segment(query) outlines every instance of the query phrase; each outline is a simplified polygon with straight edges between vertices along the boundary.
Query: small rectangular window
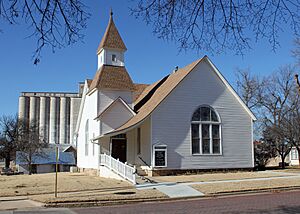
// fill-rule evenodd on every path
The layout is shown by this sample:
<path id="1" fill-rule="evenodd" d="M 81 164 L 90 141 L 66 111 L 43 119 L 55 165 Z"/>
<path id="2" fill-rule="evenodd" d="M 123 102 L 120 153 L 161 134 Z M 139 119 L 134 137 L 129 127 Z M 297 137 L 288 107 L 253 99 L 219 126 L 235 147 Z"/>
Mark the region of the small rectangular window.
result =
<path id="1" fill-rule="evenodd" d="M 139 127 L 137 130 L 137 153 L 138 155 L 141 154 L 141 130 Z"/>
<path id="2" fill-rule="evenodd" d="M 118 61 L 116 59 L 116 55 L 114 54 L 112 54 L 112 61 L 114 62 Z"/>

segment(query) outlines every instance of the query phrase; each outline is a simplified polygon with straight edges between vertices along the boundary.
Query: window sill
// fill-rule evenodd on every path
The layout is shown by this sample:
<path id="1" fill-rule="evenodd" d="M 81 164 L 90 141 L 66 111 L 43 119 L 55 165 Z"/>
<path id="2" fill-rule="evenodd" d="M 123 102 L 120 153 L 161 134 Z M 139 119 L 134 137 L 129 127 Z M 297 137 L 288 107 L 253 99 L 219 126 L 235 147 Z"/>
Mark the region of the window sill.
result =
<path id="1" fill-rule="evenodd" d="M 192 154 L 192 156 L 223 156 L 221 153 L 219 154 Z"/>

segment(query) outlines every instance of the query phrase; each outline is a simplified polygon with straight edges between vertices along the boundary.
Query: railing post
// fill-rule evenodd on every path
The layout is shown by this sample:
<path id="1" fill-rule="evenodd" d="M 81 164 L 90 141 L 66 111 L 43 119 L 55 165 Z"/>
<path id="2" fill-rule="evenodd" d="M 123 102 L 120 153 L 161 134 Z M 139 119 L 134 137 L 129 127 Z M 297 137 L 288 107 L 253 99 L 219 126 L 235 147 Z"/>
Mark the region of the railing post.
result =
<path id="1" fill-rule="evenodd" d="M 127 163 L 126 161 L 123 168 L 124 172 L 124 178 L 128 178 L 126 176 L 126 169 Z"/>
<path id="2" fill-rule="evenodd" d="M 134 169 L 133 176 L 133 183 L 136 184 L 136 166 L 134 164 L 134 168 L 133 166 Z"/>
<path id="3" fill-rule="evenodd" d="M 109 157 L 109 168 L 112 169 L 112 160 L 111 156 L 107 156 Z"/>
<path id="4" fill-rule="evenodd" d="M 120 165 L 119 158 L 117 158 L 117 166 L 116 166 L 118 174 L 121 174 L 119 173 L 120 171 Z"/>

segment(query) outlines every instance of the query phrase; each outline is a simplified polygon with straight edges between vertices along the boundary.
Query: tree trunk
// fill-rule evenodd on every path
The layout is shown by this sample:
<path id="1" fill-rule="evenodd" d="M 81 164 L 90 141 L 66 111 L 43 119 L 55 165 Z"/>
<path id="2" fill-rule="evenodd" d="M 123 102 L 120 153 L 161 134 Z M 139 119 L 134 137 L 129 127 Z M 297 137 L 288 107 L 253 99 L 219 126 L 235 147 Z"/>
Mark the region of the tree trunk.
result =
<path id="1" fill-rule="evenodd" d="M 5 159 L 5 167 L 7 170 L 10 166 L 10 155 L 7 155 Z"/>
<path id="2" fill-rule="evenodd" d="M 300 147 L 297 146 L 296 148 L 297 150 L 298 156 L 299 168 L 300 166 Z"/>
<path id="3" fill-rule="evenodd" d="M 30 162 L 28 165 L 28 172 L 30 176 L 32 173 L 32 164 Z"/>
<path id="4" fill-rule="evenodd" d="M 285 156 L 283 155 L 281 155 L 281 168 L 284 169 L 285 169 Z"/>
<path id="5" fill-rule="evenodd" d="M 29 154 L 29 158 L 28 165 L 29 175 L 33 174 L 32 173 L 32 159 L 31 154 Z"/>

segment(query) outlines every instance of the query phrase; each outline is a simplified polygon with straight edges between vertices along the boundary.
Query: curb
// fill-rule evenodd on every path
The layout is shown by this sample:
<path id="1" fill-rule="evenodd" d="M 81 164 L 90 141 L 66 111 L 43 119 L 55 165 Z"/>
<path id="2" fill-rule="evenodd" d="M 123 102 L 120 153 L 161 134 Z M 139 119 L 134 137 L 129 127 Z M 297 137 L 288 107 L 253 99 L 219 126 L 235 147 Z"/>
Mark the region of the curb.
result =
<path id="1" fill-rule="evenodd" d="M 26 196 L 18 196 L 16 197 L 0 197 L 0 202 L 15 201 L 27 200 L 30 199 Z"/>
<path id="2" fill-rule="evenodd" d="M 272 193 L 276 193 L 284 191 L 287 191 L 300 190 L 300 186 L 293 186 L 289 187 L 269 188 L 266 188 L 258 190 L 245 190 L 241 191 L 223 192 L 214 194 L 210 194 L 201 196 L 181 197 L 173 198 L 163 198 L 141 199 L 137 199 L 127 200 L 129 199 L 120 200 L 108 201 L 110 200 L 102 201 L 79 201 L 57 202 L 45 203 L 44 207 L 69 207 L 67 208 L 74 207 L 80 207 L 103 206 L 111 206 L 116 205 L 131 204 L 135 203 L 152 202 L 163 202 L 172 201 L 183 200 L 202 199 L 206 199 L 220 197 L 233 196 L 237 196 L 255 194 Z"/>

